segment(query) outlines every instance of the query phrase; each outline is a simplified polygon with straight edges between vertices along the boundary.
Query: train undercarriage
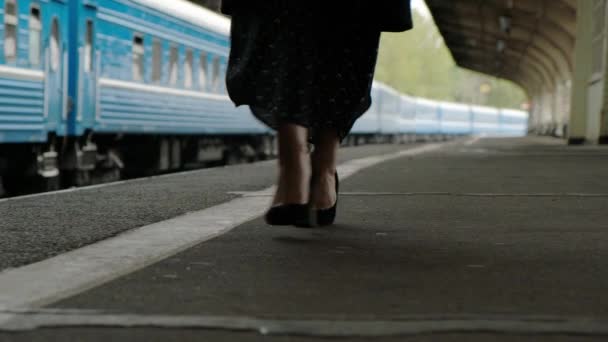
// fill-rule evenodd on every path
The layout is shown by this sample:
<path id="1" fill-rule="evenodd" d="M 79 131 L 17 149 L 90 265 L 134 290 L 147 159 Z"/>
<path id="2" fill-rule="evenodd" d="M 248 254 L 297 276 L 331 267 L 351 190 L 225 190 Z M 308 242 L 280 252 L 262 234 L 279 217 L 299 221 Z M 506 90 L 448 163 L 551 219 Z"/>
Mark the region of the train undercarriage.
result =
<path id="1" fill-rule="evenodd" d="M 90 134 L 80 139 L 51 137 L 47 144 L 0 144 L 0 197 L 14 196 L 73 187 L 78 187 L 134 178 L 212 166 L 227 165 L 268 159 L 277 155 L 276 138 L 270 135 L 256 136 L 219 136 L 215 137 L 183 136 L 113 135 L 95 135 Z"/>
<path id="2" fill-rule="evenodd" d="M 95 135 L 89 134 L 79 138 L 66 138 L 50 137 L 48 144 L 0 144 L 0 197 L 8 197 L 75 187 L 79 187 L 136 178 L 216 166 L 229 165 L 270 159 L 278 156 L 278 146 L 274 135 L 193 136 L 178 135 L 170 136 L 130 135 Z M 445 135 L 387 134 L 352 134 L 343 141 L 343 146 L 359 146 L 373 144 L 404 144 L 422 142 L 450 140 L 453 136 Z"/>

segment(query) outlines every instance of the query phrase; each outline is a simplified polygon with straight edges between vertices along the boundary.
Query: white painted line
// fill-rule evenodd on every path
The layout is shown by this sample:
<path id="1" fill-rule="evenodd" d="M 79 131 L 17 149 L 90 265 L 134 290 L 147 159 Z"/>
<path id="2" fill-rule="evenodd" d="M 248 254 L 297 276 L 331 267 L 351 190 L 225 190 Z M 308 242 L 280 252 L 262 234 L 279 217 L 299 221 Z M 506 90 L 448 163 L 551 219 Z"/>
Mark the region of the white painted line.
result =
<path id="1" fill-rule="evenodd" d="M 608 197 L 608 193 L 467 193 L 445 192 L 340 192 L 340 196 L 366 197 L 383 196 L 401 196 L 405 197 L 422 196 L 441 196 L 464 197 L 581 197 L 585 198 Z M 246 191 L 230 191 L 228 194 L 246 197 L 268 197 L 273 196 L 273 192 L 271 191 L 264 192 Z"/>
<path id="2" fill-rule="evenodd" d="M 266 207 L 268 200 L 256 198 L 240 198 L 203 210 L 133 230 L 112 238 L 30 265 L 0 273 L 0 309 L 14 309 L 41 306 L 96 286 L 156 262 L 225 232 L 260 215 Z"/>
<path id="3" fill-rule="evenodd" d="M 476 315 L 408 316 L 391 319 L 377 320 L 352 318 L 348 320 L 341 318 L 324 317 L 316 319 L 297 320 L 283 319 L 269 319 L 241 316 L 153 315 L 72 312 L 60 313 L 42 312 L 20 315 L 8 324 L 0 325 L 0 331 L 18 332 L 46 328 L 119 328 L 124 329 L 141 328 L 214 330 L 254 332 L 265 335 L 277 335 L 302 336 L 322 338 L 369 337 L 379 337 L 450 333 L 484 333 L 526 335 L 563 335 L 602 336 L 608 335 L 608 323 L 605 319 L 588 317 L 507 315 L 503 316 L 491 315 Z"/>
<path id="4" fill-rule="evenodd" d="M 482 136 L 478 136 L 464 143 L 465 146 L 471 146 L 475 144 L 480 141 L 483 137 Z"/>
<path id="5" fill-rule="evenodd" d="M 0 311 L 41 306 L 76 294 L 137 270 L 222 234 L 261 215 L 269 205 L 267 197 L 241 197 L 204 210 L 203 210 L 129 231 L 115 237 L 33 264 L 0 273 Z M 344 180 L 359 171 L 377 164 L 405 156 L 413 156 L 437 150 L 450 144 L 432 144 L 395 153 L 352 160 L 339 166 L 340 175 Z M 270 191 L 266 188 L 261 193 Z"/>

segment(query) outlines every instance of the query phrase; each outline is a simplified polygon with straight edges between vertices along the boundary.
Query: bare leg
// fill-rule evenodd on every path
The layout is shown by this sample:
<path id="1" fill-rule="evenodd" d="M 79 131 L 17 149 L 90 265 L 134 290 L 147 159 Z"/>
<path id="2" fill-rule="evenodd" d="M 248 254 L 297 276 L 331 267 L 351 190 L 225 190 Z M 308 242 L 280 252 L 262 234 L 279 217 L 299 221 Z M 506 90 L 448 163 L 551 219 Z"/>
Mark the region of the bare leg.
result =
<path id="1" fill-rule="evenodd" d="M 337 166 L 337 156 L 339 145 L 339 138 L 336 130 L 327 130 L 319 133 L 312 159 L 313 169 L 312 200 L 312 206 L 316 209 L 325 209 L 330 208 L 335 204 L 337 197 L 335 190 L 335 174 Z"/>
<path id="2" fill-rule="evenodd" d="M 307 140 L 308 136 L 308 130 L 304 127 L 292 124 L 282 124 L 278 130 L 279 148 L 279 175 L 277 191 L 273 201 L 273 205 L 288 204 L 304 204 L 308 203 L 311 171 L 310 159 Z"/>

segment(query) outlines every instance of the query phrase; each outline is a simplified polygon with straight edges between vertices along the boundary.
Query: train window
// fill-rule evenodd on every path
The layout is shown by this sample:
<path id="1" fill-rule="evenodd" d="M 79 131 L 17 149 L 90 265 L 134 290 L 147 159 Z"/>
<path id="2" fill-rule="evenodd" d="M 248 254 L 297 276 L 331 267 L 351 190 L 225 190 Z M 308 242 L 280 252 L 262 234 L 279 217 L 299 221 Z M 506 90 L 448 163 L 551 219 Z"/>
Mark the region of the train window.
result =
<path id="1" fill-rule="evenodd" d="M 4 43 L 4 50 L 5 58 L 6 62 L 15 62 L 17 55 L 17 36 L 18 26 L 17 7 L 16 0 L 6 0 L 5 4 L 4 15 L 5 32 Z"/>
<path id="2" fill-rule="evenodd" d="M 91 20 L 87 20 L 86 25 L 84 53 L 84 72 L 90 72 L 93 68 L 93 52 L 94 54 L 93 47 L 93 23 Z"/>
<path id="3" fill-rule="evenodd" d="M 153 41 L 152 64 L 152 82 L 158 83 L 161 81 L 162 73 L 162 44 L 160 40 L 156 39 Z"/>
<path id="4" fill-rule="evenodd" d="M 55 71 L 59 69 L 60 63 L 60 31 L 58 19 L 54 17 L 52 24 L 50 44 L 50 65 L 52 70 Z"/>
<path id="5" fill-rule="evenodd" d="M 216 56 L 213 60 L 213 64 L 212 65 L 213 69 L 212 90 L 214 92 L 218 92 L 220 89 L 220 58 Z"/>
<path id="6" fill-rule="evenodd" d="M 199 67 L 199 85 L 202 90 L 205 90 L 206 88 L 208 69 L 208 67 L 207 54 L 204 52 L 200 54 Z"/>
<path id="7" fill-rule="evenodd" d="M 184 70 L 184 86 L 187 88 L 192 88 L 193 84 L 193 51 L 189 49 L 188 49 L 186 53 L 186 58 Z"/>
<path id="8" fill-rule="evenodd" d="M 173 46 L 172 46 L 170 51 L 169 72 L 169 84 L 172 85 L 176 85 L 178 80 L 178 51 L 177 47 Z"/>
<path id="9" fill-rule="evenodd" d="M 40 65 L 41 55 L 41 32 L 42 28 L 41 21 L 40 10 L 38 7 L 32 6 L 30 11 L 29 26 L 29 58 L 31 66 L 36 66 Z"/>
<path id="10" fill-rule="evenodd" d="M 142 36 L 136 35 L 133 42 L 133 80 L 138 81 L 144 81 L 144 56 L 145 52 L 144 45 L 144 41 Z"/>

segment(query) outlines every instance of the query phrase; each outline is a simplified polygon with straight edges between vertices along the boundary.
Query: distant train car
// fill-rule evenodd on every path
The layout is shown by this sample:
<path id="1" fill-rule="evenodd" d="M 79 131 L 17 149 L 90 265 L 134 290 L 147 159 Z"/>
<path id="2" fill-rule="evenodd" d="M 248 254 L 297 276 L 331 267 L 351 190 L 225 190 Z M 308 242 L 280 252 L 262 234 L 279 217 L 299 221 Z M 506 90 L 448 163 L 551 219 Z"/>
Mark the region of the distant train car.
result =
<path id="1" fill-rule="evenodd" d="M 380 112 L 381 108 L 381 102 L 383 98 L 382 91 L 378 86 L 378 82 L 374 82 L 372 90 L 372 103 L 368 111 L 360 117 L 354 125 L 351 131 L 352 134 L 357 142 L 366 141 L 380 134 L 381 124 Z"/>
<path id="2" fill-rule="evenodd" d="M 396 141 L 401 139 L 407 129 L 409 133 L 414 133 L 413 120 L 415 107 L 411 99 L 401 94 L 392 88 L 379 82 L 374 82 L 372 89 L 372 104 L 370 108 L 355 124 L 351 132 L 351 141 Z M 408 116 L 411 117 L 410 127 L 406 127 L 406 121 Z"/>
<path id="3" fill-rule="evenodd" d="M 416 99 L 405 95 L 400 95 L 400 100 L 401 104 L 400 109 L 400 116 L 398 125 L 400 131 L 404 136 L 408 140 L 416 135 Z"/>
<path id="4" fill-rule="evenodd" d="M 509 136 L 513 137 L 524 136 L 527 134 L 528 128 L 528 124 L 529 114 L 523 111 L 506 109 L 500 109 L 500 123 L 499 134 L 503 136 Z"/>
<path id="5" fill-rule="evenodd" d="M 394 138 L 401 134 L 400 126 L 401 110 L 401 94 L 392 88 L 386 85 L 380 83 L 376 83 L 375 86 L 378 104 L 379 120 L 380 121 L 379 126 L 380 133 Z"/>
<path id="6" fill-rule="evenodd" d="M 418 98 L 416 102 L 415 118 L 416 126 L 415 130 L 417 135 L 424 136 L 436 135 L 441 133 L 441 123 L 439 103 L 436 101 Z"/>
<path id="7" fill-rule="evenodd" d="M 478 135 L 498 135 L 500 130 L 499 119 L 499 110 L 495 108 L 480 106 L 471 106 L 472 116 L 472 133 Z"/>
<path id="8" fill-rule="evenodd" d="M 471 107 L 467 105 L 454 103 L 441 102 L 439 106 L 441 111 L 441 133 L 445 135 L 467 135 L 472 134 L 473 130 L 472 123 L 472 114 Z"/>

